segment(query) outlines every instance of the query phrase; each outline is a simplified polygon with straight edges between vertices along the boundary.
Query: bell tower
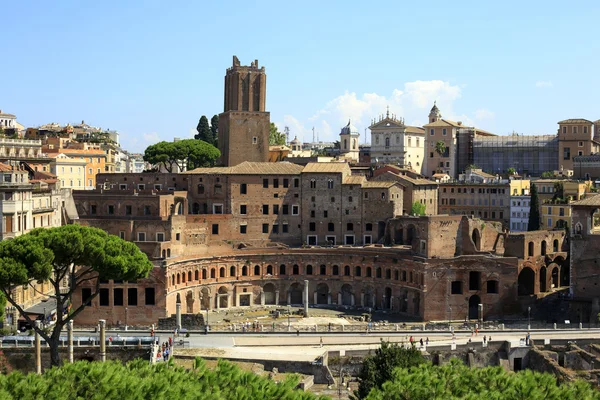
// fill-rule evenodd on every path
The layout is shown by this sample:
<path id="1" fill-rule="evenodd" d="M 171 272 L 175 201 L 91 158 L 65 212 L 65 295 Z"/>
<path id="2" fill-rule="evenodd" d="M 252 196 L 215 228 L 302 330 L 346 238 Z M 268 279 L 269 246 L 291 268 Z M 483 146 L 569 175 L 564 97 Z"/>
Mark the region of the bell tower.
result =
<path id="1" fill-rule="evenodd" d="M 258 65 L 257 59 L 248 66 L 242 66 L 238 58 L 233 55 L 233 66 L 227 69 L 225 77 L 224 106 L 224 112 L 219 115 L 219 148 L 221 152 L 221 163 L 225 166 L 233 166 L 245 161 L 260 162 L 268 162 L 270 117 L 270 113 L 265 111 L 266 97 L 266 77 L 265 68 Z"/>
<path id="2" fill-rule="evenodd" d="M 429 114 L 429 123 L 432 123 L 437 121 L 441 119 L 443 117 L 442 116 L 437 106 L 435 101 L 434 100 L 434 105 L 431 110 Z"/>

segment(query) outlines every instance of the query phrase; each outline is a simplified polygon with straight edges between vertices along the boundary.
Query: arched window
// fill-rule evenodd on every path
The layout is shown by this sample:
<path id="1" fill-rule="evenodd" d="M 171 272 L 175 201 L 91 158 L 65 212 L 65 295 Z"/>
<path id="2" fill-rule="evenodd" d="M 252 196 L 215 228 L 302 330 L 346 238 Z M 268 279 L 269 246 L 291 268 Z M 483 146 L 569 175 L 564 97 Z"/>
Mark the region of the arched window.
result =
<path id="1" fill-rule="evenodd" d="M 395 280 L 399 280 L 399 271 L 397 270 L 395 270 L 394 274 L 394 278 Z"/>
<path id="2" fill-rule="evenodd" d="M 299 266 L 295 264 L 293 266 L 293 272 L 292 270 L 293 275 L 299 275 Z"/>
<path id="3" fill-rule="evenodd" d="M 243 276 L 247 276 L 248 274 L 248 267 L 245 265 L 243 266 L 242 267 L 241 275 Z"/>
<path id="4" fill-rule="evenodd" d="M 311 265 L 307 265 L 306 268 L 306 275 L 312 275 L 313 273 L 313 266 Z"/>
<path id="5" fill-rule="evenodd" d="M 386 269 L 386 279 L 391 279 L 391 271 L 390 269 Z"/>
<path id="6" fill-rule="evenodd" d="M 350 270 L 350 266 L 346 265 L 344 268 L 344 276 L 349 276 L 351 275 Z"/>
<path id="7" fill-rule="evenodd" d="M 230 275 L 231 277 L 235 277 L 236 275 L 236 270 L 235 266 L 231 266 L 230 269 Z"/>
<path id="8" fill-rule="evenodd" d="M 281 263 L 279 273 L 281 275 L 285 275 L 286 273 L 286 267 L 283 263 L 282 265 Z"/>
<path id="9" fill-rule="evenodd" d="M 268 265 L 267 268 L 267 275 L 273 275 L 273 269 L 272 265 Z"/>
<path id="10" fill-rule="evenodd" d="M 347 143 L 347 139 L 344 139 L 344 149 L 347 149 L 348 148 Z"/>
<path id="11" fill-rule="evenodd" d="M 202 184 L 198 184 L 197 189 L 198 194 L 204 194 L 205 190 L 204 185 Z"/>
<path id="12" fill-rule="evenodd" d="M 180 284 L 181 282 L 180 274 L 178 272 L 177 277 L 177 284 Z"/>
<path id="13" fill-rule="evenodd" d="M 192 280 L 192 272 L 190 271 L 188 271 L 188 276 L 187 280 L 190 281 Z"/>
<path id="14" fill-rule="evenodd" d="M 335 276 L 339 275 L 339 267 L 336 265 L 335 264 L 332 268 L 332 275 L 336 275 Z"/>
<path id="15" fill-rule="evenodd" d="M 175 284 L 175 276 L 176 275 L 172 274 L 171 284 L 174 286 Z"/>
<path id="16" fill-rule="evenodd" d="M 219 276 L 222 278 L 226 277 L 225 276 L 225 267 L 221 267 L 219 272 Z"/>
<path id="17" fill-rule="evenodd" d="M 390 146 L 390 138 L 388 137 L 386 138 L 385 139 L 385 146 L 388 147 Z"/>
<path id="18" fill-rule="evenodd" d="M 207 271 L 208 270 L 204 269 L 202 271 L 202 279 L 207 279 Z"/>
<path id="19" fill-rule="evenodd" d="M 184 283 L 186 282 L 186 275 L 184 271 L 181 276 L 181 282 Z"/>
<path id="20" fill-rule="evenodd" d="M 372 271 L 371 267 L 367 267 L 366 272 L 366 277 L 372 277 Z"/>
<path id="21" fill-rule="evenodd" d="M 260 267 L 259 265 L 255 265 L 254 270 L 254 274 L 255 276 L 259 276 L 260 274 Z"/>
<path id="22" fill-rule="evenodd" d="M 361 275 L 361 268 L 360 266 L 356 266 L 355 269 L 355 276 L 360 277 Z"/>
<path id="23" fill-rule="evenodd" d="M 378 267 L 376 270 L 376 278 L 382 278 L 382 271 L 381 267 Z"/>
<path id="24" fill-rule="evenodd" d="M 199 271 L 197 270 L 195 270 L 194 275 L 194 280 L 197 281 L 199 280 Z"/>
<path id="25" fill-rule="evenodd" d="M 534 243 L 530 241 L 528 244 L 528 256 L 531 257 L 534 255 Z"/>
<path id="26" fill-rule="evenodd" d="M 541 255 L 546 255 L 547 249 L 547 245 L 545 240 L 544 239 L 541 243 Z"/>

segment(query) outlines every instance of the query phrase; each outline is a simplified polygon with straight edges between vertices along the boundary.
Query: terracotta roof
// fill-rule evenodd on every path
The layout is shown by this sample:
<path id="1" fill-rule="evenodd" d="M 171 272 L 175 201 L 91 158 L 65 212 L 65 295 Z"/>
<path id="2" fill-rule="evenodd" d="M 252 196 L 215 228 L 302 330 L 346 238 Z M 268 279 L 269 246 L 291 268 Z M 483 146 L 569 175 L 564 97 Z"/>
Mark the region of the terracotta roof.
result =
<path id="1" fill-rule="evenodd" d="M 406 126 L 406 132 L 409 133 L 425 134 L 425 129 L 421 127 L 410 126 Z"/>
<path id="2" fill-rule="evenodd" d="M 404 175 L 392 173 L 393 174 L 398 176 L 399 178 L 404 180 L 414 185 L 438 185 L 438 183 L 437 182 L 422 178 L 413 178 L 407 175 Z"/>
<path id="3" fill-rule="evenodd" d="M 438 178 L 449 177 L 449 175 L 444 173 L 437 173 L 433 174 L 433 176 L 434 177 Z"/>
<path id="4" fill-rule="evenodd" d="M 106 157 L 106 153 L 104 151 L 100 150 L 86 149 L 88 150 L 78 149 L 66 149 L 62 148 L 64 149 L 47 149 L 46 151 L 49 153 L 60 153 L 68 155 L 71 154 L 94 156 L 95 157 L 102 156 Z"/>
<path id="5" fill-rule="evenodd" d="M 12 168 L 12 167 L 6 164 L 2 163 L 0 163 L 0 171 L 4 171 L 5 172 L 14 170 Z"/>
<path id="6" fill-rule="evenodd" d="M 592 122 L 586 119 L 576 118 L 574 119 L 569 119 L 563 120 L 558 122 L 558 124 L 592 124 Z"/>
<path id="7" fill-rule="evenodd" d="M 471 173 L 474 174 L 487 178 L 495 178 L 496 176 L 485 172 L 479 169 L 473 169 L 472 168 Z"/>
<path id="8" fill-rule="evenodd" d="M 34 179 L 43 180 L 51 179 L 55 179 L 57 176 L 51 173 L 42 171 L 34 171 Z"/>
<path id="9" fill-rule="evenodd" d="M 340 173 L 350 171 L 350 167 L 347 163 L 333 162 L 325 162 L 323 163 L 308 163 L 301 172 L 306 173 Z"/>
<path id="10" fill-rule="evenodd" d="M 571 206 L 575 205 L 576 206 L 600 206 L 600 195 L 596 194 L 598 195 L 589 196 L 581 200 L 577 201 L 571 203 Z"/>
<path id="11" fill-rule="evenodd" d="M 366 180 L 365 176 L 361 175 L 350 175 L 352 176 L 347 176 L 344 180 L 343 184 L 351 184 L 356 185 L 356 184 L 360 185 L 361 184 Z"/>
<path id="12" fill-rule="evenodd" d="M 284 175 L 293 175 L 300 174 L 304 168 L 300 165 L 287 162 L 247 162 L 247 161 L 231 167 L 198 168 L 193 170 L 184 172 L 184 174 L 217 174 L 240 175 L 267 175 L 271 174 Z"/>
<path id="13" fill-rule="evenodd" d="M 441 119 L 439 120 L 429 124 L 423 125 L 426 127 L 431 127 L 446 126 L 463 127 L 467 127 L 464 125 L 460 125 L 456 122 L 445 119 Z"/>
<path id="14" fill-rule="evenodd" d="M 396 182 L 390 181 L 367 181 L 362 184 L 362 188 L 388 188 L 393 186 L 397 184 Z"/>

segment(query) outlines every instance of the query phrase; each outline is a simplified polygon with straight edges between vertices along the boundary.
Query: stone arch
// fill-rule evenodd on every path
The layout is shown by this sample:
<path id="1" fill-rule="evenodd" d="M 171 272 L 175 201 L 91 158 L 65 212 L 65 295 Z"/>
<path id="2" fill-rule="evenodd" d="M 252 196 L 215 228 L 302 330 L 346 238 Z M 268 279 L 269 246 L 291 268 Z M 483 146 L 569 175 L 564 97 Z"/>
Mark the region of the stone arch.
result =
<path id="1" fill-rule="evenodd" d="M 272 277 L 273 273 L 273 269 L 272 265 L 268 265 L 267 267 L 267 271 L 266 273 L 267 275 L 271 275 Z"/>
<path id="2" fill-rule="evenodd" d="M 289 304 L 300 305 L 304 304 L 303 303 L 303 292 L 302 287 L 300 284 L 296 282 L 291 285 L 289 289 L 288 300 L 289 298 Z"/>
<path id="3" fill-rule="evenodd" d="M 574 229 L 575 234 L 579 234 L 578 235 L 582 234 L 583 230 L 583 227 L 581 223 L 579 222 L 578 221 L 575 225 L 575 231 Z"/>
<path id="4" fill-rule="evenodd" d="M 255 265 L 254 268 L 254 275 L 256 276 L 260 276 L 261 274 L 260 270 L 260 266 L 259 265 Z"/>
<path id="5" fill-rule="evenodd" d="M 264 300 L 265 305 L 275 305 L 276 303 L 276 289 L 274 284 L 272 283 L 268 283 L 263 286 Z"/>
<path id="6" fill-rule="evenodd" d="M 552 288 L 557 290 L 560 286 L 560 268 L 559 266 L 555 264 L 551 264 L 549 267 L 551 271 L 551 280 Z"/>
<path id="7" fill-rule="evenodd" d="M 370 278 L 371 276 L 372 278 L 372 269 L 371 267 L 367 267 L 366 270 L 366 274 L 365 276 Z"/>
<path id="8" fill-rule="evenodd" d="M 162 258 L 165 259 L 167 258 L 166 251 L 164 248 L 162 251 Z"/>
<path id="9" fill-rule="evenodd" d="M 187 281 L 192 281 L 192 271 L 188 271 L 187 276 Z"/>
<path id="10" fill-rule="evenodd" d="M 528 244 L 528 254 L 526 254 L 530 257 L 534 256 L 534 245 L 533 241 L 530 241 Z"/>
<path id="11" fill-rule="evenodd" d="M 344 276 L 351 276 L 351 269 L 349 265 L 345 265 L 347 266 L 344 266 Z"/>
<path id="12" fill-rule="evenodd" d="M 224 278 L 226 276 L 225 267 L 221 267 L 219 270 L 219 276 L 220 278 Z"/>
<path id="13" fill-rule="evenodd" d="M 348 284 L 344 284 L 341 288 L 341 305 L 348 306 L 353 306 L 354 304 L 354 296 L 352 286 Z"/>
<path id="14" fill-rule="evenodd" d="M 203 280 L 207 279 L 207 269 L 203 268 L 205 269 L 202 269 L 202 278 Z"/>
<path id="15" fill-rule="evenodd" d="M 309 264 L 309 265 L 306 266 L 306 275 L 313 275 L 313 266 Z"/>
<path id="16" fill-rule="evenodd" d="M 542 240 L 541 245 L 541 255 L 546 255 L 547 251 L 547 244 L 545 240 Z"/>
<path id="17" fill-rule="evenodd" d="M 397 226 L 394 232 L 394 243 L 397 244 L 403 244 L 404 242 L 403 235 L 404 237 L 404 230 L 402 226 L 398 227 Z"/>
<path id="18" fill-rule="evenodd" d="M 391 309 L 392 307 L 392 290 L 390 287 L 386 287 L 384 290 L 383 308 L 386 309 Z"/>
<path id="19" fill-rule="evenodd" d="M 476 250 L 479 251 L 481 250 L 481 235 L 479 231 L 479 229 L 475 228 L 472 233 L 471 238 L 475 247 Z"/>
<path id="20" fill-rule="evenodd" d="M 479 315 L 479 305 L 481 302 L 480 296 L 476 295 L 472 295 L 469 299 L 468 319 L 478 319 Z"/>
<path id="21" fill-rule="evenodd" d="M 532 268 L 528 267 L 524 267 L 521 271 L 518 276 L 518 295 L 531 295 L 535 293 L 535 273 Z"/>
<path id="22" fill-rule="evenodd" d="M 554 239 L 553 244 L 553 252 L 559 252 L 560 250 L 559 245 L 559 241 L 558 239 Z"/>
<path id="23" fill-rule="evenodd" d="M 369 287 L 363 289 L 363 306 L 371 308 L 375 306 L 375 296 L 373 292 L 373 289 Z"/>
<path id="24" fill-rule="evenodd" d="M 292 274 L 295 275 L 299 275 L 299 266 L 296 264 L 295 263 L 292 267 Z"/>
<path id="25" fill-rule="evenodd" d="M 361 275 L 362 270 L 361 266 L 356 266 L 355 269 L 355 275 L 353 276 L 360 277 Z"/>
<path id="26" fill-rule="evenodd" d="M 325 283 L 320 283 L 317 285 L 316 292 L 316 304 L 320 305 L 324 305 L 329 304 L 329 286 Z"/>
<path id="27" fill-rule="evenodd" d="M 197 268 L 194 273 L 194 280 L 197 281 L 199 280 L 199 271 Z"/>
<path id="28" fill-rule="evenodd" d="M 545 266 L 540 268 L 539 273 L 539 291 L 542 292 L 546 292 L 547 290 L 547 269 Z"/>
<path id="29" fill-rule="evenodd" d="M 236 268 L 235 266 L 231 266 L 230 268 L 230 272 L 229 276 L 231 277 L 235 277 L 236 275 Z"/>
<path id="30" fill-rule="evenodd" d="M 194 303 L 195 301 L 193 293 L 190 289 L 189 291 L 186 292 L 186 313 L 191 314 L 195 313 L 194 312 Z"/>
<path id="31" fill-rule="evenodd" d="M 228 289 L 224 286 L 221 286 L 218 290 L 218 302 L 219 308 L 228 308 L 229 306 L 229 293 Z"/>
<path id="32" fill-rule="evenodd" d="M 215 279 L 216 277 L 216 272 L 215 268 L 211 268 L 210 275 L 211 279 Z"/>
<path id="33" fill-rule="evenodd" d="M 181 278 L 180 273 L 177 273 L 176 278 L 176 279 L 178 286 L 181 282 Z"/>
<path id="34" fill-rule="evenodd" d="M 247 276 L 248 274 L 248 268 L 245 264 L 244 266 L 243 264 L 241 272 L 241 276 Z"/>

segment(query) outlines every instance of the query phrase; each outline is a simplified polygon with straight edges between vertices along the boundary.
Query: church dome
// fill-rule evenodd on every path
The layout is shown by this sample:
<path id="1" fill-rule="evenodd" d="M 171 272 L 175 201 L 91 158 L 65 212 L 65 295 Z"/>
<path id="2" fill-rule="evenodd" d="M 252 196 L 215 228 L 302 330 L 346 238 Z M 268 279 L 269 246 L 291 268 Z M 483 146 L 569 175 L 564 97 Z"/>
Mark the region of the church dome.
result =
<path id="1" fill-rule="evenodd" d="M 299 145 L 300 143 L 300 142 L 297 138 L 297 136 L 295 136 L 293 140 L 290 143 L 290 145 Z"/>
<path id="2" fill-rule="evenodd" d="M 351 124 L 350 119 L 348 123 L 345 127 L 344 126 L 341 130 L 340 136 L 341 135 L 359 135 L 359 132 L 357 128 Z"/>

